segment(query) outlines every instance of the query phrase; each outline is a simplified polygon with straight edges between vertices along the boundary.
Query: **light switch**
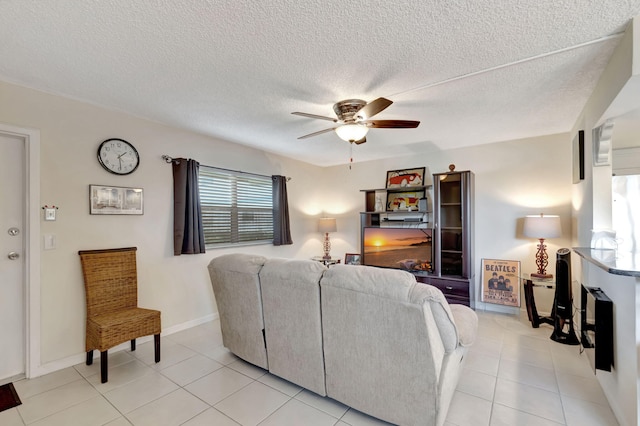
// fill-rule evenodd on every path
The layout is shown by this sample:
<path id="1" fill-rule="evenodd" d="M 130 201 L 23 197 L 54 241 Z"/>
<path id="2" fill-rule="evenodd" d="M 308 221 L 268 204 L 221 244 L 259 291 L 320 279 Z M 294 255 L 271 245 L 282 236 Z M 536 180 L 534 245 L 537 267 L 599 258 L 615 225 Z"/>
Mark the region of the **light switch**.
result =
<path id="1" fill-rule="evenodd" d="M 43 235 L 44 239 L 44 250 L 52 250 L 56 248 L 56 236 L 52 234 L 45 234 Z"/>

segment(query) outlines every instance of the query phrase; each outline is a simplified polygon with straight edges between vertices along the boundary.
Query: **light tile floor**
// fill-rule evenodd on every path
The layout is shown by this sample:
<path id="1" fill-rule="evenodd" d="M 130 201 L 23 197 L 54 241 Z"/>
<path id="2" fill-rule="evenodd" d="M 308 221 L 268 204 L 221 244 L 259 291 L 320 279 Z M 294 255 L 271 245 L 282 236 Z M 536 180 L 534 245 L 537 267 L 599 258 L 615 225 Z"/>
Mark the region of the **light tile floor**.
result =
<path id="1" fill-rule="evenodd" d="M 21 425 L 108 425 L 113 426 L 136 425 L 209 425 L 314 426 L 333 425 L 340 426 L 381 425 L 386 424 L 330 399 L 321 397 L 236 358 L 223 347 L 218 320 L 162 338 L 162 362 L 154 364 L 152 342 L 139 344 L 136 352 L 122 351 L 110 354 L 109 382 L 101 385 L 99 356 L 91 367 L 81 364 L 37 378 L 14 383 L 23 405 L 0 413 L 0 424 L 6 426 Z M 466 365 L 449 410 L 446 426 L 517 425 L 618 425 L 584 354 L 580 354 L 579 347 L 559 344 L 549 339 L 552 329 L 547 324 L 533 330 L 526 318 L 479 311 L 479 338 L 469 352 Z"/>

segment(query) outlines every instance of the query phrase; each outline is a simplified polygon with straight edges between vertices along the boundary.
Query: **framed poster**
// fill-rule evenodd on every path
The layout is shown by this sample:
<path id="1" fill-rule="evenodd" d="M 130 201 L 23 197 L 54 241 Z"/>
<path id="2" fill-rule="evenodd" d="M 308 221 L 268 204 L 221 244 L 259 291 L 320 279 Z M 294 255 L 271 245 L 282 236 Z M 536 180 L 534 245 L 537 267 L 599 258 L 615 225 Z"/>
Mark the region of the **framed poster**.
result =
<path id="1" fill-rule="evenodd" d="M 90 185 L 90 214 L 95 215 L 143 215 L 143 192 L 142 188 L 134 188 L 96 185 Z"/>
<path id="2" fill-rule="evenodd" d="M 424 186 L 424 176 L 426 168 L 422 167 L 423 168 L 418 168 L 399 170 L 387 171 L 386 188 L 415 187 Z"/>
<path id="3" fill-rule="evenodd" d="M 482 259 L 481 266 L 482 298 L 483 302 L 519 307 L 520 305 L 520 262 L 511 260 Z"/>

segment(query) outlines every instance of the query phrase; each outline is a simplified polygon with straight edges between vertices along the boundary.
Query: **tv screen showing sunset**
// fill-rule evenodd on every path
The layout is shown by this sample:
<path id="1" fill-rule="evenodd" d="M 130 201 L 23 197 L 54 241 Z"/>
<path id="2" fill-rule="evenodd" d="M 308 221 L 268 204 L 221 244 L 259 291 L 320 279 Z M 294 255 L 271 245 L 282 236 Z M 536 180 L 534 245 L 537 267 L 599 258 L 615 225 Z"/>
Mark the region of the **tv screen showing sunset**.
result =
<path id="1" fill-rule="evenodd" d="M 403 269 L 411 271 L 421 270 L 430 271 L 432 260 L 431 241 L 432 243 L 431 229 L 425 228 L 364 228 L 363 235 L 364 265 L 376 266 Z"/>

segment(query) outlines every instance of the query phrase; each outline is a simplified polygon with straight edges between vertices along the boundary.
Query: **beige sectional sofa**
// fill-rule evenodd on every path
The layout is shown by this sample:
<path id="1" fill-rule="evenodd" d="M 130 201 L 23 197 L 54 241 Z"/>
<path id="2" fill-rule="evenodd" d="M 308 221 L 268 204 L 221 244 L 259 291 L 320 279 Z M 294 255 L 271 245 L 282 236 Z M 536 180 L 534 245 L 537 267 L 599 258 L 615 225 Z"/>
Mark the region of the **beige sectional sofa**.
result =
<path id="1" fill-rule="evenodd" d="M 224 345 L 237 356 L 274 374 L 323 396 L 327 396 L 365 413 L 392 423 L 404 425 L 442 425 L 461 372 L 465 353 L 476 337 L 478 320 L 475 312 L 465 306 L 448 304 L 440 290 L 429 285 L 417 283 L 413 275 L 404 271 L 352 265 L 336 265 L 328 268 L 316 261 L 272 258 L 243 254 L 228 254 L 213 259 L 208 267 L 219 312 Z"/>

